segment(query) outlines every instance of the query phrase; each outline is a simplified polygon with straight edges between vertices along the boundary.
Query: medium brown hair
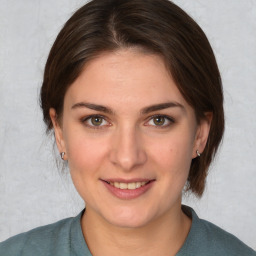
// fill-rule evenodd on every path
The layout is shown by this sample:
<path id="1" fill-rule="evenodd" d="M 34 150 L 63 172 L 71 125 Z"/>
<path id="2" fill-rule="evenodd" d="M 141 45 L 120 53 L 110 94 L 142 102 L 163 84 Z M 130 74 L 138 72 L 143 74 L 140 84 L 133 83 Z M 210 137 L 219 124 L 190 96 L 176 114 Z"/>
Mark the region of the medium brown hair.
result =
<path id="1" fill-rule="evenodd" d="M 212 112 L 213 116 L 208 140 L 204 151 L 200 158 L 196 158 L 192 160 L 188 181 L 188 188 L 199 196 L 203 193 L 209 166 L 216 152 L 222 138 L 224 129 L 223 95 L 220 75 L 213 51 L 204 33 L 197 23 L 181 9 L 169 0 L 93 0 L 82 7 L 68 20 L 54 42 L 46 64 L 41 92 L 41 106 L 48 132 L 53 128 L 49 114 L 49 108 L 55 108 L 58 118 L 61 118 L 65 93 L 70 85 L 77 79 L 86 63 L 104 52 L 135 47 L 162 56 L 178 88 L 187 102 L 193 107 L 198 121 L 205 117 L 204 112 Z"/>

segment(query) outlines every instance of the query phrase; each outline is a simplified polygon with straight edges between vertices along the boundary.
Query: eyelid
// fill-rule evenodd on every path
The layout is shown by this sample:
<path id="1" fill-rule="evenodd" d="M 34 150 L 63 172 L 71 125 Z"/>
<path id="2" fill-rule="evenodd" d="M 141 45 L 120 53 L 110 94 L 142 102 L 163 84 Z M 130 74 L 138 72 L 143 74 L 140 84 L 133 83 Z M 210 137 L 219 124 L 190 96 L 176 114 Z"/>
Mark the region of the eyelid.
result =
<path id="1" fill-rule="evenodd" d="M 152 119 L 158 117 L 162 117 L 168 120 L 171 123 L 166 124 L 161 126 L 162 125 L 156 126 L 158 125 L 148 125 L 146 124 L 146 126 L 152 126 L 158 128 L 164 128 L 168 127 L 173 124 L 175 123 L 175 119 L 172 117 L 167 115 L 161 114 L 156 114 L 151 116 L 147 119 L 146 123 L 149 123 Z"/>
<path id="2" fill-rule="evenodd" d="M 102 129 L 107 126 L 109 126 L 113 125 L 109 122 L 105 116 L 98 114 L 91 114 L 93 115 L 89 115 L 85 117 L 81 118 L 81 122 L 86 126 L 93 129 Z M 102 125 L 96 126 L 88 124 L 87 121 L 92 118 L 95 117 L 101 118 L 105 121 L 109 123 L 106 125 Z"/>

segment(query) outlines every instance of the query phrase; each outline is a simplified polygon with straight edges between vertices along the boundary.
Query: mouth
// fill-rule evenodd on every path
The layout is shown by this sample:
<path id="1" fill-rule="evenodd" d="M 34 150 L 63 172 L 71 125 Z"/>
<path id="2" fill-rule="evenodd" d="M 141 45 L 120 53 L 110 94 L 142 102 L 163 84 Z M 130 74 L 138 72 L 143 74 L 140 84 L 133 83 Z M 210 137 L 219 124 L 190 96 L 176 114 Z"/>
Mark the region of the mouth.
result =
<path id="1" fill-rule="evenodd" d="M 125 200 L 129 199 L 133 199 L 137 198 L 141 196 L 151 189 L 153 185 L 156 180 L 155 179 L 149 180 L 143 179 L 136 179 L 127 181 L 123 180 L 105 180 L 101 179 L 101 180 L 107 189 L 107 190 L 111 192 L 111 194 L 120 199 L 125 199 Z"/>
<path id="2" fill-rule="evenodd" d="M 105 182 L 114 187 L 122 190 L 128 189 L 129 190 L 133 190 L 138 189 L 148 184 L 154 180 L 148 180 L 150 181 L 145 181 L 139 182 L 141 181 L 133 182 L 127 182 L 129 183 L 121 182 L 117 182 L 105 181 Z"/>

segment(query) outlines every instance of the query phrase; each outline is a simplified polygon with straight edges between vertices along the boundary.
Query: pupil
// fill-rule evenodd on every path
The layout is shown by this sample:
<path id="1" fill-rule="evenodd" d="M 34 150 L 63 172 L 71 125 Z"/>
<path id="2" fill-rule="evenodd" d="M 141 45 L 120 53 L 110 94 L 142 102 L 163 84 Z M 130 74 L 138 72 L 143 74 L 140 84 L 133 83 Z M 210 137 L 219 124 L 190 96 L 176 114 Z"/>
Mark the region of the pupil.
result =
<path id="1" fill-rule="evenodd" d="M 96 126 L 97 126 L 101 125 L 102 121 L 102 118 L 98 117 L 93 117 L 92 120 L 92 124 Z"/>
<path id="2" fill-rule="evenodd" d="M 155 125 L 163 125 L 165 121 L 164 117 L 155 117 L 154 120 Z"/>

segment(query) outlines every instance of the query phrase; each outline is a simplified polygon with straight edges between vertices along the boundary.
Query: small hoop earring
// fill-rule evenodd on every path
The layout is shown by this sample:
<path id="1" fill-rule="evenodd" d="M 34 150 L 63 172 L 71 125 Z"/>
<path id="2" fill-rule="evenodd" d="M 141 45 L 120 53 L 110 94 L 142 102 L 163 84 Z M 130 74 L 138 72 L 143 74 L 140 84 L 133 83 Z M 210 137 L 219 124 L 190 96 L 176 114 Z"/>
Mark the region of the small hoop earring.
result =
<path id="1" fill-rule="evenodd" d="M 201 155 L 197 149 L 196 152 L 196 153 L 199 158 Z"/>
<path id="2" fill-rule="evenodd" d="M 61 152 L 60 155 L 62 160 L 64 160 L 64 158 L 65 152 Z"/>

